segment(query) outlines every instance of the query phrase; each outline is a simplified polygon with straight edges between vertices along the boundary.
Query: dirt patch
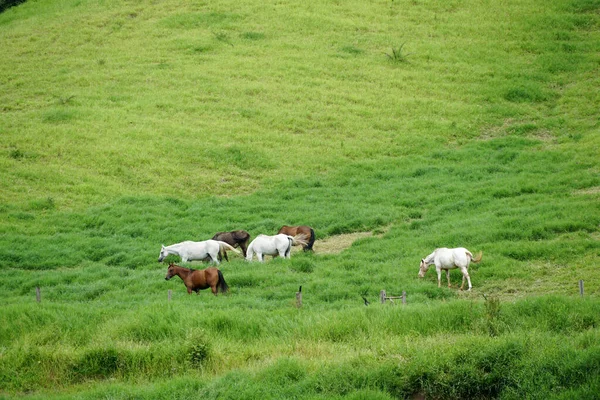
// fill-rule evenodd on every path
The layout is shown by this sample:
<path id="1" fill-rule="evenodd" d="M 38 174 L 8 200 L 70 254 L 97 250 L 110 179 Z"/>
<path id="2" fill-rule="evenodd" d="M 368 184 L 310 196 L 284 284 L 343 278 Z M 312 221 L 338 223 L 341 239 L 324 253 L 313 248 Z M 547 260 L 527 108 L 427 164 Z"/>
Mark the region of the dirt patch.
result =
<path id="1" fill-rule="evenodd" d="M 356 232 L 354 233 L 331 236 L 325 239 L 317 239 L 314 244 L 313 247 L 315 254 L 338 254 L 350 247 L 357 240 L 362 238 L 374 236 L 379 238 L 389 231 L 392 225 L 375 229 L 376 233 L 372 232 Z M 301 246 L 296 246 L 291 250 L 294 252 L 302 250 Z"/>
<path id="2" fill-rule="evenodd" d="M 373 232 L 356 232 L 358 233 L 345 234 L 333 236 L 327 238 L 322 240 L 317 240 L 313 246 L 315 253 L 320 254 L 336 254 L 340 253 L 351 246 L 353 242 L 361 238 L 373 236 Z"/>
<path id="3" fill-rule="evenodd" d="M 376 233 L 370 232 L 357 232 L 348 234 L 344 234 L 332 236 L 325 239 L 315 241 L 313 248 L 316 254 L 338 254 L 349 247 L 357 240 L 362 238 L 374 236 L 376 237 L 380 237 L 387 233 L 391 227 L 391 225 L 376 229 Z"/>
<path id="4" fill-rule="evenodd" d="M 585 195 L 590 194 L 595 195 L 600 194 L 600 187 L 598 186 L 594 187 L 592 187 L 584 189 L 574 191 L 575 194 L 581 194 Z"/>

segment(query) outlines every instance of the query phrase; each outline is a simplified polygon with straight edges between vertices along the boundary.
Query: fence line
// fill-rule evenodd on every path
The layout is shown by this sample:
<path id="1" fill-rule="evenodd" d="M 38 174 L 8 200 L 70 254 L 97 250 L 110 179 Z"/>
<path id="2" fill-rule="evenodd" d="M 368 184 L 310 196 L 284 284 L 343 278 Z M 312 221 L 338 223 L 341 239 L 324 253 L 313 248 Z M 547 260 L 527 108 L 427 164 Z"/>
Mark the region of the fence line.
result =
<path id="1" fill-rule="evenodd" d="M 388 296 L 385 290 L 381 290 L 380 295 L 380 300 L 383 305 L 388 299 L 393 304 L 395 299 L 401 299 L 403 305 L 407 304 L 406 303 L 406 291 L 403 291 L 401 296 Z"/>

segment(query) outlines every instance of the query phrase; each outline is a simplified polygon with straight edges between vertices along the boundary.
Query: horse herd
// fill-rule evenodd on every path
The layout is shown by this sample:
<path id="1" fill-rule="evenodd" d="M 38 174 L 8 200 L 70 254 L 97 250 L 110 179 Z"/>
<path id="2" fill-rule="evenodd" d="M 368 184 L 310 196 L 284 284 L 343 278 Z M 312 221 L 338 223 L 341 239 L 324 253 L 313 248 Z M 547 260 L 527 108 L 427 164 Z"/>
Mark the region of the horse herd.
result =
<path id="1" fill-rule="evenodd" d="M 187 241 L 167 246 L 162 245 L 158 261 L 162 262 L 169 254 L 180 255 L 182 263 L 196 260 L 205 261 L 212 261 L 218 265 L 223 258 L 228 261 L 227 250 L 232 251 L 238 254 L 242 253 L 247 261 L 252 261 L 255 254 L 259 262 L 264 262 L 264 255 L 279 256 L 285 258 L 290 258 L 291 248 L 296 245 L 301 245 L 305 251 L 312 251 L 315 240 L 315 232 L 310 226 L 282 226 L 276 235 L 272 236 L 261 234 L 249 243 L 250 235 L 244 230 L 217 233 L 209 240 L 199 242 Z M 449 270 L 458 268 L 463 276 L 461 290 L 467 280 L 469 291 L 472 287 L 468 269 L 470 262 L 479 262 L 482 258 L 481 251 L 475 256 L 465 248 L 439 248 L 421 260 L 418 277 L 423 278 L 431 265 L 435 265 L 438 279 L 438 287 L 441 287 L 441 273 L 445 270 L 449 288 L 450 280 Z M 165 279 L 168 280 L 177 275 L 181 278 L 187 289 L 188 294 L 209 288 L 215 296 L 219 291 L 228 292 L 228 286 L 224 279 L 222 272 L 218 268 L 212 267 L 201 270 L 186 268 L 170 263 Z M 237 250 L 238 246 L 242 251 Z"/>
<path id="2" fill-rule="evenodd" d="M 302 244 L 304 251 L 312 251 L 315 240 L 315 232 L 310 226 L 282 226 L 279 230 L 277 235 L 272 236 L 260 234 L 248 245 L 250 238 L 249 233 L 243 230 L 216 233 L 212 239 L 198 242 L 186 241 L 167 246 L 162 245 L 158 261 L 162 262 L 169 254 L 179 255 L 182 262 L 198 260 L 203 261 L 212 261 L 218 265 L 223 258 L 228 261 L 227 250 L 240 254 L 239 248 L 247 261 L 252 261 L 255 253 L 259 262 L 264 262 L 264 255 L 270 255 L 274 257 L 278 255 L 284 258 L 290 258 L 291 246 Z M 190 295 L 194 290 L 199 295 L 199 291 L 210 287 L 213 294 L 217 295 L 218 291 L 226 292 L 228 288 L 221 271 L 214 267 L 201 270 L 197 270 L 186 268 L 170 263 L 165 279 L 168 280 L 177 274 L 183 281 Z"/>

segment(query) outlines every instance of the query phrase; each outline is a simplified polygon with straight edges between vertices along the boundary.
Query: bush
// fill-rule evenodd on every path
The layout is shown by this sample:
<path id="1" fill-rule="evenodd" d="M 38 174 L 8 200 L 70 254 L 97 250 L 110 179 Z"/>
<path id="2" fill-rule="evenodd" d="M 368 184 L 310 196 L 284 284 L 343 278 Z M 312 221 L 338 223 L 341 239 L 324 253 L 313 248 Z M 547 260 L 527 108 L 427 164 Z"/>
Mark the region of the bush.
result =
<path id="1" fill-rule="evenodd" d="M 16 6 L 20 4 L 25 2 L 27 0 L 0 0 L 0 13 L 11 7 Z"/>

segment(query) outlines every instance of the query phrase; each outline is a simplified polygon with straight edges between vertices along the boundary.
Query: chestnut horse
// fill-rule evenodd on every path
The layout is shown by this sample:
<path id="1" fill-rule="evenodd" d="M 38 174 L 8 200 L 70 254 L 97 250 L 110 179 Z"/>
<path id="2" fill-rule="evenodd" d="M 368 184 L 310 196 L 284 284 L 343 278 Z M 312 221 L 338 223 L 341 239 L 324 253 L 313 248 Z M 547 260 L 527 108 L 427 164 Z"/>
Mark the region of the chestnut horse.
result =
<path id="1" fill-rule="evenodd" d="M 235 230 L 237 231 L 225 232 L 221 232 L 217 233 L 213 236 L 212 240 L 221 241 L 227 243 L 235 248 L 240 247 L 242 251 L 244 257 L 246 257 L 246 253 L 250 237 L 249 233 L 243 230 Z M 218 253 L 218 260 L 221 261 L 223 257 L 229 262 L 227 254 L 225 247 Z"/>
<path id="2" fill-rule="evenodd" d="M 211 288 L 213 294 L 216 296 L 219 290 L 223 293 L 227 292 L 229 288 L 223 277 L 222 273 L 219 269 L 212 267 L 202 270 L 197 270 L 186 268 L 170 263 L 165 280 L 169 280 L 176 275 L 182 279 L 187 288 L 188 295 L 195 291 L 198 295 L 200 290 Z"/>
<path id="3" fill-rule="evenodd" d="M 293 237 L 298 235 L 303 234 L 306 242 L 303 246 L 303 250 L 306 251 L 313 250 L 313 245 L 315 241 L 315 232 L 311 227 L 307 226 L 284 226 L 279 229 L 278 234 L 285 234 Z"/>

